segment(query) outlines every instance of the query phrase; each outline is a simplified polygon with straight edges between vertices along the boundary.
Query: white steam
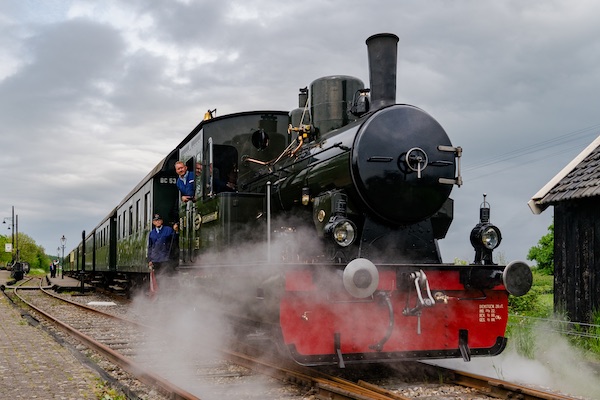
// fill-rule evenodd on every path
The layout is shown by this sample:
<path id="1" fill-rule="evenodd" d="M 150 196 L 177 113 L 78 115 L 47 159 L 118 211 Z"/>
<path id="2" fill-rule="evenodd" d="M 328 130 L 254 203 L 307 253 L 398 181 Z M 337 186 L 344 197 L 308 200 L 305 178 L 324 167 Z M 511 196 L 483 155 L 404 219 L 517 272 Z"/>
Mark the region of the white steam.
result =
<path id="1" fill-rule="evenodd" d="M 585 361 L 585 356 L 581 350 L 574 347 L 563 337 L 541 323 L 534 330 L 534 353 L 533 360 L 517 354 L 515 347 L 510 340 L 506 350 L 497 357 L 482 357 L 472 358 L 470 362 L 464 362 L 460 360 L 436 360 L 431 363 L 451 368 L 471 372 L 477 374 L 518 383 L 540 387 L 544 390 L 552 390 L 571 395 L 592 399 L 600 399 L 600 383 L 595 372 Z"/>

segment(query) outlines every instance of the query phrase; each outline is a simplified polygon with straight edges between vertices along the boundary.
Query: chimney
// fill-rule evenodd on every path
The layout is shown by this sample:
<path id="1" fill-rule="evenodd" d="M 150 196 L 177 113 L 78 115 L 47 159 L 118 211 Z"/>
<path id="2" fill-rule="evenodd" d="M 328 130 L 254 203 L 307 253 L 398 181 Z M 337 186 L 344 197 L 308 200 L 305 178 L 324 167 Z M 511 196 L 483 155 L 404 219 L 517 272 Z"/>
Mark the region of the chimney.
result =
<path id="1" fill-rule="evenodd" d="M 366 40 L 368 51 L 369 67 L 370 89 L 370 96 L 371 110 L 373 111 L 396 103 L 396 82 L 397 60 L 397 45 L 399 38 L 395 34 L 385 33 L 373 35 Z"/>

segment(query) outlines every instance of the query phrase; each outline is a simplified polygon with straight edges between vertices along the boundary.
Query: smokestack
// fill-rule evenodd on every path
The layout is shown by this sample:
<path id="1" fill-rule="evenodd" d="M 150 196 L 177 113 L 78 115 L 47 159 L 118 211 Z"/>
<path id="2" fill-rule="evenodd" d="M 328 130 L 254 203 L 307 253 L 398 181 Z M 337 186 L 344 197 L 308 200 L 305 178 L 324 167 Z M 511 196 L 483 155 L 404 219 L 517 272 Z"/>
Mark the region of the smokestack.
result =
<path id="1" fill-rule="evenodd" d="M 395 34 L 385 33 L 373 35 L 366 40 L 368 50 L 371 106 L 371 110 L 376 110 L 396 103 L 396 82 L 397 60 L 397 45 L 399 38 Z"/>

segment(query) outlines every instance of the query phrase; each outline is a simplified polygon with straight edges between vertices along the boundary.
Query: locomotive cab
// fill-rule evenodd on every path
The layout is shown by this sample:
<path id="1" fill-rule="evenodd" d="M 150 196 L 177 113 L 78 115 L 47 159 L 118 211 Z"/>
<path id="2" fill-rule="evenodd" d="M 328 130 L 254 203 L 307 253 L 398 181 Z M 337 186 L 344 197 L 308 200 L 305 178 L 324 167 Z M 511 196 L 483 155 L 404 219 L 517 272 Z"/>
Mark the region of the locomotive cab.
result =
<path id="1" fill-rule="evenodd" d="M 182 260 L 184 266 L 195 262 L 199 254 L 236 248 L 236 244 L 250 240 L 263 240 L 266 235 L 265 229 L 249 229 L 248 225 L 260 224 L 264 215 L 265 193 L 255 189 L 257 177 L 268 174 L 268 168 L 243 162 L 245 158 L 275 158 L 287 147 L 289 139 L 287 134 L 288 120 L 288 113 L 277 111 L 258 111 L 235 114 L 207 119 L 200 124 L 194 134 L 180 150 L 180 159 L 189 161 L 195 168 L 196 192 L 196 202 L 180 203 L 180 226 L 182 230 L 180 237 L 183 251 Z"/>

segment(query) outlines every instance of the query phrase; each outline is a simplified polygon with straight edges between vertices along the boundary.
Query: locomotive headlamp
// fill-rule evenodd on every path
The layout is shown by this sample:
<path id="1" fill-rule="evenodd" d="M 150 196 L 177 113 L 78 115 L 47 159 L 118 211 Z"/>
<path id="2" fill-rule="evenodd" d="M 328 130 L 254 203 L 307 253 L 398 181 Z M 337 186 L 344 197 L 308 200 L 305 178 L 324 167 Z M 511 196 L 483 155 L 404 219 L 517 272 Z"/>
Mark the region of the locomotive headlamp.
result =
<path id="1" fill-rule="evenodd" d="M 308 187 L 303 187 L 302 190 L 301 203 L 306 206 L 307 205 L 310 203 L 310 191 Z"/>
<path id="2" fill-rule="evenodd" d="M 471 243 L 475 248 L 480 247 L 484 248 L 488 250 L 493 250 L 498 247 L 501 241 L 501 233 L 499 229 L 495 226 L 486 222 L 485 224 L 479 224 L 472 230 L 471 235 Z"/>
<path id="3" fill-rule="evenodd" d="M 481 240 L 483 244 L 487 249 L 491 250 L 495 249 L 499 245 L 501 238 L 501 234 L 498 228 L 492 225 L 490 225 L 483 228 L 481 234 Z"/>
<path id="4" fill-rule="evenodd" d="M 322 236 L 326 238 L 331 238 L 335 244 L 341 247 L 347 247 L 354 243 L 358 235 L 358 230 L 356 224 L 347 217 L 348 200 L 347 195 L 340 191 L 323 192 L 321 195 L 314 198 L 313 218 L 318 231 L 322 232 Z"/>
<path id="5" fill-rule="evenodd" d="M 492 251 L 500 245 L 502 237 L 499 228 L 498 228 L 489 222 L 490 214 L 490 209 L 489 204 L 485 199 L 487 194 L 484 194 L 484 200 L 480 208 L 480 222 L 471 230 L 470 239 L 476 253 L 474 263 L 479 264 L 493 264 L 492 255 Z"/>
<path id="6" fill-rule="evenodd" d="M 346 218 L 342 217 L 335 217 L 325 226 L 324 231 L 325 236 L 333 238 L 334 242 L 338 245 L 342 247 L 346 247 L 350 245 L 354 242 L 356 238 L 357 230 L 356 226 L 353 222 Z"/>

